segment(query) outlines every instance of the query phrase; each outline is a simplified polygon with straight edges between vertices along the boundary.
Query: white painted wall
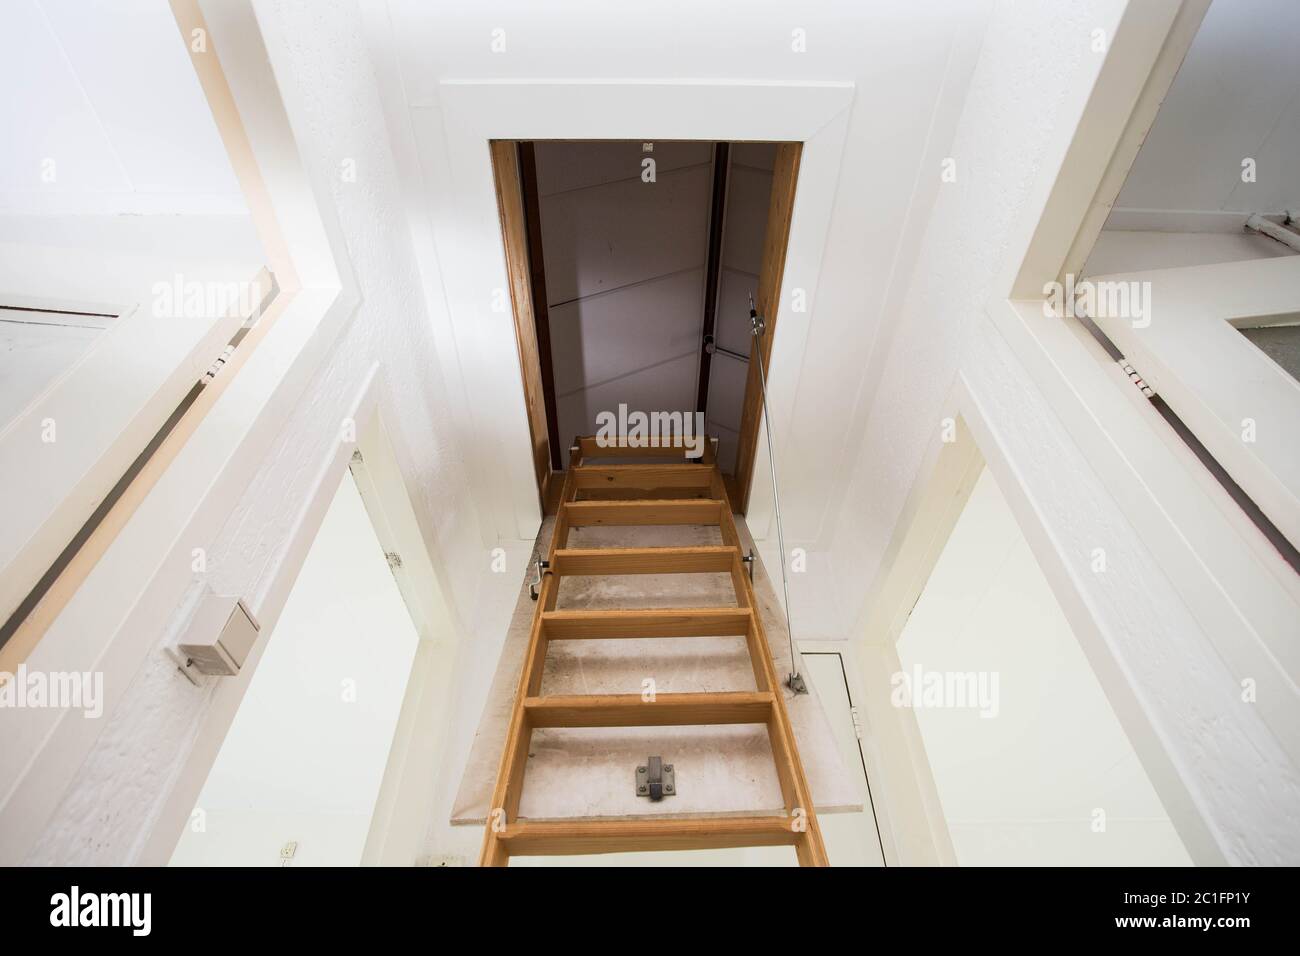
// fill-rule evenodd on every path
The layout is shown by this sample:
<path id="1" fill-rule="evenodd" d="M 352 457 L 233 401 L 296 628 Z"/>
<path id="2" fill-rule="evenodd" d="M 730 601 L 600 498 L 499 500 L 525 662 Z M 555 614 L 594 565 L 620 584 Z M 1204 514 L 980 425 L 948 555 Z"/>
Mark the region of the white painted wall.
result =
<path id="1" fill-rule="evenodd" d="M 1063 373 L 1040 354 L 1026 367 L 992 319 L 1015 273 L 1069 144 L 1054 124 L 1073 128 L 1104 62 L 1088 43 L 1094 28 L 1113 30 L 1126 4 L 1100 0 L 1066 5 L 998 5 L 951 149 L 958 180 L 943 186 L 894 317 L 897 334 L 866 377 L 875 394 L 841 509 L 833 553 L 836 590 L 848 604 L 871 591 L 910 490 L 937 447 L 954 377 L 984 420 L 977 440 L 1016 512 L 1062 606 L 1088 630 L 1078 632 L 1094 670 L 1104 673 L 1113 704 L 1122 710 L 1131 739 L 1143 723 L 1142 746 L 1165 762 L 1152 776 L 1185 844 L 1198 860 L 1244 862 L 1295 860 L 1286 836 L 1294 816 L 1297 771 L 1255 709 L 1241 706 L 1240 687 L 1204 630 L 1212 622 L 1191 612 L 1176 582 L 1188 569 L 1159 562 L 1122 501 L 1123 488 L 1100 481 L 1086 453 L 1038 385 Z M 1109 554 L 1110 574 L 1092 573 L 1090 555 L 1099 546 Z M 1205 740 L 1219 740 L 1210 756 Z M 1247 752 L 1268 757 L 1236 759 Z"/>
<path id="2" fill-rule="evenodd" d="M 0 128 L 5 129 L 5 147 L 0 152 L 0 211 L 36 213 L 139 214 L 238 214 L 246 211 L 244 202 L 166 0 L 116 0 L 112 3 L 85 3 L 78 0 L 16 0 L 5 5 L 0 36 L 0 85 L 8 92 L 0 101 Z"/>
<path id="3" fill-rule="evenodd" d="M 173 865 L 280 865 L 280 847 L 293 840 L 300 844 L 293 865 L 356 865 L 360 862 L 418 640 L 416 632 L 352 476 L 345 472 L 195 808 L 202 811 L 203 830 L 192 821 L 175 849 Z"/>
<path id="4" fill-rule="evenodd" d="M 291 113 L 292 135 L 310 179 L 280 196 L 300 224 L 302 204 L 319 198 L 327 236 L 338 237 L 342 271 L 354 278 L 362 302 L 353 312 L 329 317 L 342 326 L 326 351 L 313 339 L 300 367 L 275 390 L 278 434 L 264 435 L 271 449 L 250 481 L 232 489 L 220 481 L 213 493 L 225 516 L 214 536 L 201 541 L 208 555 L 208 581 L 216 590 L 246 595 L 263 620 L 276 603 L 280 564 L 293 561 L 300 538 L 322 517 L 313 504 L 341 451 L 341 426 L 362 401 L 374 400 L 385 419 L 426 546 L 435 562 L 458 634 L 473 646 L 447 699 L 456 728 L 477 720 L 481 699 L 510 615 L 509 603 L 491 600 L 490 584 L 507 579 L 513 595 L 524 563 L 507 542 L 512 575 L 492 575 L 489 539 L 480 533 L 478 505 L 462 459 L 463 443 L 474 435 L 467 417 L 456 413 L 464 380 L 443 378 L 446 365 L 456 365 L 455 347 L 439 338 L 446 315 L 441 295 L 424 298 L 425 278 L 435 290 L 441 285 L 436 262 L 417 263 L 379 94 L 369 70 L 337 70 L 337 63 L 367 58 L 359 43 L 365 26 L 355 3 L 339 0 L 330 5 L 256 4 L 273 64 Z M 191 756 L 207 754 L 207 720 L 219 727 L 244 682 L 193 689 L 162 650 L 185 618 L 179 606 L 135 637 L 150 647 L 128 673 L 114 676 L 118 705 L 91 729 L 87 756 L 54 795 L 24 818 L 24 831 L 4 834 L 7 853 L 31 862 L 157 862 L 156 847 L 176 838 L 183 820 L 155 823 L 170 806 L 174 789 L 191 783 L 178 773 Z M 338 156 L 353 157 L 362 176 L 346 183 L 339 174 Z M 309 281 L 326 282 L 326 269 L 308 257 L 302 266 Z M 462 761 L 469 742 L 456 740 L 446 761 L 452 768 Z M 312 234 L 295 243 L 295 254 L 321 254 Z M 259 141 L 284 149 L 273 126 L 258 130 Z M 95 824 L 96 840 L 83 838 L 87 820 L 112 818 L 110 828 Z M 251 408 L 224 408 L 226 415 L 248 415 L 265 426 Z M 383 368 L 382 380 L 371 389 L 376 363 Z M 280 165 L 275 172 L 288 177 L 293 166 Z M 182 541 L 185 555 L 199 542 Z M 282 336 L 299 334 L 289 325 Z"/>
<path id="5" fill-rule="evenodd" d="M 997 680 L 996 705 L 984 717 L 978 708 L 918 706 L 916 716 L 959 865 L 1186 865 L 1190 861 L 991 473 L 985 468 L 898 640 L 898 654 L 904 673 L 982 673 Z"/>

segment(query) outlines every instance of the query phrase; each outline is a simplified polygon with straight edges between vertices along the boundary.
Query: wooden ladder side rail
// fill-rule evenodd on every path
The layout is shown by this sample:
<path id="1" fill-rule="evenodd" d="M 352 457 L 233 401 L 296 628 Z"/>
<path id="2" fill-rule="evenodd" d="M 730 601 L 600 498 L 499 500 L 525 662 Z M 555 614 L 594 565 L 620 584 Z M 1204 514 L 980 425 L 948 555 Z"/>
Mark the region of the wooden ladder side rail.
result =
<path id="1" fill-rule="evenodd" d="M 747 572 L 740 571 L 739 558 L 733 572 L 739 601 L 742 588 L 751 613 L 748 639 L 758 688 L 773 690 L 774 704 L 767 727 L 787 813 L 793 817 L 799 814 L 804 830 L 795 844 L 797 857 L 801 866 L 830 866 L 811 794 L 798 752 L 781 689 L 783 685 L 776 672 L 771 652 L 754 599 L 752 585 Z M 713 493 L 722 503 L 720 514 L 722 542 L 740 553 L 741 545 L 723 478 L 715 467 L 712 488 Z M 764 675 L 764 680 L 757 679 L 760 666 Z"/>
<path id="2" fill-rule="evenodd" d="M 558 595 L 558 575 L 546 572 L 542 577 L 533 624 L 508 727 L 497 777 L 489 807 L 479 865 L 499 867 L 508 865 L 510 851 L 500 835 L 507 823 L 516 820 L 532 730 L 524 702 L 540 692 L 546 649 L 546 640 L 543 628 L 543 613 L 554 610 Z M 572 447 L 548 553 L 548 561 L 553 569 L 557 551 L 563 547 L 568 538 L 569 522 L 566 505 L 575 498 L 577 487 L 574 477 L 583 457 L 580 447 Z"/>

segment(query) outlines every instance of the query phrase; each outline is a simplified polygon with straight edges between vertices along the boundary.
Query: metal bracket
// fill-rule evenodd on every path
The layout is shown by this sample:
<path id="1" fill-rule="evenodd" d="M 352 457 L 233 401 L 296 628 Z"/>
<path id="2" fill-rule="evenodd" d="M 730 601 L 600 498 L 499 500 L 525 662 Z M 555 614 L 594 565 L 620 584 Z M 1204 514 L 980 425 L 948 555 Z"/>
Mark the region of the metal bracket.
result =
<path id="1" fill-rule="evenodd" d="M 741 561 L 747 568 L 751 584 L 754 582 L 754 564 L 756 559 L 754 551 L 751 547 L 747 555 L 742 556 Z"/>
<path id="2" fill-rule="evenodd" d="M 674 768 L 672 764 L 663 764 L 660 756 L 649 756 L 646 765 L 637 767 L 635 776 L 636 786 L 636 796 L 647 797 L 652 801 L 657 802 L 665 796 L 671 796 L 676 794 Z"/>
<path id="3" fill-rule="evenodd" d="M 537 601 L 539 597 L 539 588 L 545 573 L 549 573 L 549 561 L 545 560 L 539 558 L 535 563 L 535 569 L 536 577 L 529 585 L 529 593 L 530 597 L 533 601 Z"/>

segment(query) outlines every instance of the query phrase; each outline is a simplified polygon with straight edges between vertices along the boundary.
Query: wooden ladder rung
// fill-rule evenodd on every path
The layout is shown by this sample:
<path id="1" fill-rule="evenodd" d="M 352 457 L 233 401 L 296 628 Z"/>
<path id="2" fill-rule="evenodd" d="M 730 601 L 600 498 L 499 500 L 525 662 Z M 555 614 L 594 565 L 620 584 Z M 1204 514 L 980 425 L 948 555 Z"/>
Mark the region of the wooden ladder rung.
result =
<path id="1" fill-rule="evenodd" d="M 573 445 L 548 556 L 550 573 L 543 580 L 489 812 L 480 864 L 506 866 L 511 855 L 617 852 L 792 845 L 801 865 L 827 866 L 825 848 L 761 620 L 754 608 L 753 587 L 744 569 L 738 532 L 711 441 L 703 463 L 625 465 L 585 463 L 584 456 L 645 458 L 666 457 L 664 448 L 648 452 L 603 447 L 593 439 L 581 438 Z M 765 725 L 787 816 L 535 822 L 516 820 L 533 731 L 541 728 L 722 725 L 744 723 Z M 636 694 L 540 696 L 548 644 L 553 640 L 744 635 L 754 677 L 755 691 L 658 695 L 651 701 Z M 738 607 L 660 609 L 556 610 L 561 576 L 692 573 L 729 572 Z M 588 525 L 717 524 L 724 547 L 567 549 L 571 528 Z"/>
<path id="2" fill-rule="evenodd" d="M 550 564 L 554 575 L 593 575 L 722 572 L 731 571 L 735 562 L 739 559 L 739 549 L 729 546 L 701 547 L 557 549 Z"/>
<path id="3" fill-rule="evenodd" d="M 571 469 L 575 488 L 581 490 L 612 488 L 617 489 L 697 488 L 706 489 L 711 486 L 714 469 L 703 464 L 677 464 L 645 465 L 581 465 Z"/>
<path id="4" fill-rule="evenodd" d="M 554 855 L 621 852 L 663 851 L 795 845 L 803 834 L 793 831 L 789 817 L 761 816 L 670 820 L 634 820 L 534 822 L 522 821 L 507 825 L 499 836 L 509 853 L 515 855 Z"/>
<path id="5" fill-rule="evenodd" d="M 549 640 L 574 640 L 654 637 L 658 638 L 747 635 L 751 622 L 751 610 L 724 607 L 653 610 L 573 610 L 542 612 L 544 637 Z"/>
<path id="6" fill-rule="evenodd" d="M 523 705 L 527 725 L 534 729 L 554 727 L 614 727 L 716 725 L 767 722 L 776 700 L 771 692 L 720 692 L 715 693 L 659 694 L 651 701 L 643 700 L 639 694 L 613 695 L 561 695 L 525 698 Z"/>
<path id="7" fill-rule="evenodd" d="M 562 505 L 571 527 L 596 526 L 677 525 L 685 524 L 718 525 L 721 520 L 721 503 L 715 499 L 631 499 L 618 501 L 598 500 L 574 501 Z"/>
<path id="8" fill-rule="evenodd" d="M 714 442 L 707 439 L 703 440 L 702 456 L 687 459 L 687 453 L 697 449 L 688 447 L 683 443 L 667 443 L 659 445 L 641 444 L 629 444 L 625 436 L 610 443 L 603 443 L 596 438 L 585 437 L 578 440 L 578 447 L 581 461 L 585 462 L 589 459 L 614 458 L 636 458 L 680 459 L 693 463 L 713 464 L 714 458 Z"/>

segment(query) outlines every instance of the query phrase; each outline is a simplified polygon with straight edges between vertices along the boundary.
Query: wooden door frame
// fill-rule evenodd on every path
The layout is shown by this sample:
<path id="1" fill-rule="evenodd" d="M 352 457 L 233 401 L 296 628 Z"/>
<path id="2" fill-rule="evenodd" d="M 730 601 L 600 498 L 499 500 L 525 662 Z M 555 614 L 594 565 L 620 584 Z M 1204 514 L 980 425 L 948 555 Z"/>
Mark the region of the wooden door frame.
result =
<path id="1" fill-rule="evenodd" d="M 559 476 L 558 420 L 554 389 L 544 272 L 541 263 L 541 243 L 535 169 L 531 141 L 493 140 L 490 144 L 490 156 L 501 226 L 513 319 L 529 429 L 532 463 L 543 513 L 554 514 L 562 480 Z"/>
<path id="2" fill-rule="evenodd" d="M 763 415 L 762 388 L 756 363 L 761 362 L 764 377 L 768 374 L 780 303 L 798 177 L 803 147 L 802 142 L 779 142 L 773 165 L 773 175 L 755 306 L 766 327 L 763 335 L 752 339 L 739 434 L 736 465 L 728 492 L 738 513 L 747 514 Z"/>

